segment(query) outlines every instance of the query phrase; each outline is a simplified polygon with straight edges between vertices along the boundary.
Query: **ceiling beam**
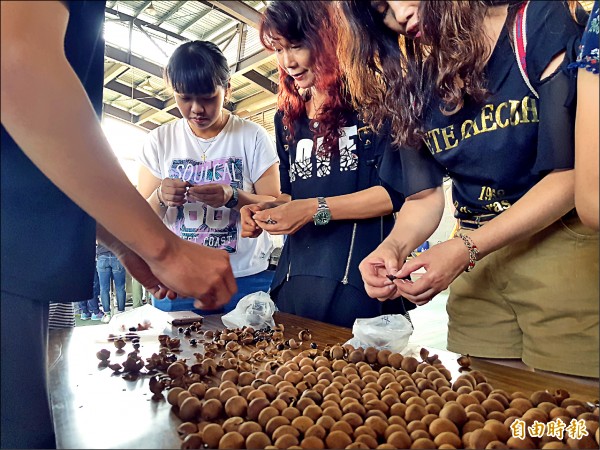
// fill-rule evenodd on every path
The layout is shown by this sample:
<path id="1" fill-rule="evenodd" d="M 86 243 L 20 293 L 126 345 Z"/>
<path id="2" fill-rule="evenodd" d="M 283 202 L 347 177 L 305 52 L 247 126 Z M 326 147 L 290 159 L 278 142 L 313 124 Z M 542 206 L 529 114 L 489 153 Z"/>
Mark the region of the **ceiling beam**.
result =
<path id="1" fill-rule="evenodd" d="M 152 130 L 157 128 L 161 125 L 156 124 L 152 122 L 145 122 L 141 124 L 140 125 L 140 126 L 147 129 L 151 131 Z"/>
<path id="2" fill-rule="evenodd" d="M 142 103 L 147 106 L 160 110 L 164 107 L 164 102 L 161 100 L 154 97 L 149 97 L 148 94 L 114 80 L 113 80 L 105 85 L 105 88 L 111 90 L 115 92 L 129 97 Z"/>
<path id="3" fill-rule="evenodd" d="M 237 32 L 238 21 L 231 21 L 227 23 L 208 34 L 202 39 L 216 43 L 225 36 L 228 36 L 232 32 Z"/>
<path id="4" fill-rule="evenodd" d="M 112 8 L 106 8 L 105 11 L 113 15 L 118 16 L 121 20 L 128 21 L 134 21 L 134 23 L 139 25 L 143 25 L 149 29 L 153 30 L 171 37 L 180 41 L 185 42 L 190 41 L 188 39 L 180 35 L 181 34 L 174 33 L 168 30 L 148 22 L 135 17 L 116 10 Z"/>
<path id="5" fill-rule="evenodd" d="M 148 5 L 152 3 L 152 1 L 150 0 L 146 0 L 142 5 L 135 13 L 135 17 L 137 18 L 146 8 Z"/>
<path id="6" fill-rule="evenodd" d="M 146 36 L 155 47 L 161 53 L 167 58 L 170 56 L 158 45 L 154 39 L 154 37 L 149 34 L 143 27 L 137 24 L 135 24 L 138 29 Z"/>
<path id="7" fill-rule="evenodd" d="M 104 85 L 113 80 L 117 78 L 128 70 L 129 70 L 129 66 L 123 65 L 119 62 L 115 62 L 109 69 L 104 72 Z"/>
<path id="8" fill-rule="evenodd" d="M 185 31 L 211 12 L 212 10 L 213 9 L 208 9 L 210 10 L 200 12 L 189 21 L 180 29 L 178 30 L 179 34 L 183 33 Z"/>
<path id="9" fill-rule="evenodd" d="M 260 25 L 262 14 L 242 1 L 238 0 L 204 0 L 202 3 L 213 6 L 225 14 L 243 23 L 258 29 Z"/>
<path id="10" fill-rule="evenodd" d="M 265 106 L 256 110 L 248 111 L 241 112 L 238 114 L 240 118 L 248 118 L 268 111 L 277 108 L 277 99 L 275 98 L 272 104 L 268 104 Z"/>
<path id="11" fill-rule="evenodd" d="M 220 29 L 221 32 L 217 34 L 213 33 L 206 36 L 205 40 L 211 41 L 218 45 L 226 40 L 233 34 L 234 37 L 237 33 L 237 24 L 234 24 L 234 26 L 227 25 Z"/>
<path id="12" fill-rule="evenodd" d="M 270 79 L 264 76 L 255 70 L 250 70 L 242 74 L 243 76 L 251 81 L 260 87 L 264 90 L 273 94 L 277 94 L 278 90 L 278 85 L 270 80 Z"/>
<path id="13" fill-rule="evenodd" d="M 137 119 L 135 115 L 125 110 L 116 107 L 106 103 L 103 103 L 103 114 L 131 123 L 135 123 Z"/>
<path id="14" fill-rule="evenodd" d="M 116 61 L 143 71 L 151 75 L 161 78 L 163 77 L 163 68 L 159 65 L 132 54 L 124 50 L 119 49 L 109 44 L 106 44 L 105 49 L 105 56 Z"/>
<path id="15" fill-rule="evenodd" d="M 106 43 L 105 52 L 105 56 L 123 64 L 139 69 L 152 75 L 163 78 L 163 70 L 162 66 L 151 62 Z M 254 54 L 245 58 L 237 63 L 237 71 L 236 64 L 230 66 L 233 75 L 243 74 L 260 66 L 274 59 L 274 54 L 264 49 Z"/>
<path id="16" fill-rule="evenodd" d="M 174 98 L 170 98 L 169 100 L 165 101 L 162 110 L 156 110 L 152 109 L 142 114 L 138 117 L 138 122 L 142 123 L 150 120 L 162 112 L 166 112 L 171 109 L 176 105 Z"/>
<path id="17" fill-rule="evenodd" d="M 266 92 L 261 92 L 238 102 L 234 105 L 234 109 L 233 111 L 237 114 L 241 114 L 245 111 L 252 113 L 257 110 L 263 108 L 268 105 L 271 105 L 276 102 L 276 98 L 273 94 Z"/>
<path id="18" fill-rule="evenodd" d="M 230 66 L 233 74 L 243 74 L 260 66 L 270 61 L 275 59 L 274 54 L 264 49 L 256 53 L 237 62 L 237 63 Z"/>
<path id="19" fill-rule="evenodd" d="M 159 26 L 174 15 L 186 2 L 182 1 L 180 1 L 163 16 L 162 16 L 155 25 Z"/>

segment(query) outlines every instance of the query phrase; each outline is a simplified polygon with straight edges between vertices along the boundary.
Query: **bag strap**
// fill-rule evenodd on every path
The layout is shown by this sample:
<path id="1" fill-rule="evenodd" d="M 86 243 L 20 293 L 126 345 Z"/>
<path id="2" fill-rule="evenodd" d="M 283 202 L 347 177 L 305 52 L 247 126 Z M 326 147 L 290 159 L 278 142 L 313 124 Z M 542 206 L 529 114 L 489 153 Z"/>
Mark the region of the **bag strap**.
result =
<path id="1" fill-rule="evenodd" d="M 518 66 L 523 80 L 535 97 L 539 99 L 539 95 L 532 85 L 527 74 L 526 55 L 527 40 L 526 33 L 526 26 L 527 8 L 530 1 L 524 1 L 518 11 L 515 19 L 513 33 L 514 46 Z"/>

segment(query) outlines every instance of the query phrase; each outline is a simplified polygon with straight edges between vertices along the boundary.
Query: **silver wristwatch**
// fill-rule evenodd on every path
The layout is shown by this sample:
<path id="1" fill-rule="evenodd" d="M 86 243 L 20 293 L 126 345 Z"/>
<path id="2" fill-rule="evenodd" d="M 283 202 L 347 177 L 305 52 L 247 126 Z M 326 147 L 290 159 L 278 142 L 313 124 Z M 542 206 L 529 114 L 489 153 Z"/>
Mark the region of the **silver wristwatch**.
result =
<path id="1" fill-rule="evenodd" d="M 317 199 L 318 203 L 318 207 L 316 212 L 313 216 L 313 220 L 315 225 L 319 226 L 328 224 L 331 219 L 331 213 L 329 208 L 324 197 L 318 197 Z"/>

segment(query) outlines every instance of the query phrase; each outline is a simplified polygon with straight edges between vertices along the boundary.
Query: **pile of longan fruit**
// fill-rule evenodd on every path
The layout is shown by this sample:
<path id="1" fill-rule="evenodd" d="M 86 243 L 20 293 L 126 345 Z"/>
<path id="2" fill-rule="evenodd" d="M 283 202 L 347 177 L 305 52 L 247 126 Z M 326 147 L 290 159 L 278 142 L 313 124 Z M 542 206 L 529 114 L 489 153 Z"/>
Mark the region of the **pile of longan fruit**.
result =
<path id="1" fill-rule="evenodd" d="M 480 371 L 463 372 L 455 381 L 438 359 L 421 352 L 421 359 L 374 348 L 356 349 L 349 345 L 333 345 L 320 350 L 314 348 L 282 349 L 281 343 L 274 340 L 261 348 L 270 358 L 254 371 L 232 366 L 229 352 L 227 369 L 215 362 L 202 366 L 202 355 L 195 353 L 198 362 L 190 366 L 184 358 L 173 362 L 168 370 L 167 399 L 182 422 L 177 429 L 183 449 L 217 448 L 226 449 L 298 448 L 433 449 L 475 448 L 480 449 L 525 448 L 598 448 L 598 407 L 569 397 L 569 393 L 561 389 L 554 393 L 539 391 L 529 395 L 519 392 L 510 393 L 492 387 Z M 519 418 L 529 427 L 536 421 L 545 424 L 559 419 L 568 426 L 572 419 L 583 420 L 588 434 L 580 439 L 571 439 L 565 431 L 563 440 L 551 436 L 518 438 L 512 436 L 510 425 Z M 245 344 L 244 363 L 255 349 Z"/>

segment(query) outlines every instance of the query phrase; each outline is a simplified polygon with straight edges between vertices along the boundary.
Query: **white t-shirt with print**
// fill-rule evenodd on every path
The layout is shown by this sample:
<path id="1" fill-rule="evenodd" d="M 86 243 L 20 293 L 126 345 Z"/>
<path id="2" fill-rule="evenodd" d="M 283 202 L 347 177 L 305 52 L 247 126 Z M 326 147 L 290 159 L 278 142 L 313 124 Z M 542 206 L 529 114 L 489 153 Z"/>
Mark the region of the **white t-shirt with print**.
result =
<path id="1" fill-rule="evenodd" d="M 250 193 L 255 193 L 254 184 L 278 159 L 274 146 L 267 132 L 259 125 L 230 114 L 227 124 L 215 138 L 203 139 L 194 135 L 187 121 L 182 119 L 164 125 L 150 132 L 144 144 L 139 160 L 153 175 L 161 180 L 168 177 L 184 180 L 194 185 L 202 185 L 214 183 L 231 185 Z M 264 232 L 257 238 L 241 238 L 241 216 L 237 210 L 224 207 L 215 209 L 201 202 L 188 202 L 181 207 L 169 207 L 163 219 L 165 224 L 180 237 L 209 247 L 227 250 L 235 277 L 249 276 L 267 269 L 273 245 L 271 236 Z"/>

